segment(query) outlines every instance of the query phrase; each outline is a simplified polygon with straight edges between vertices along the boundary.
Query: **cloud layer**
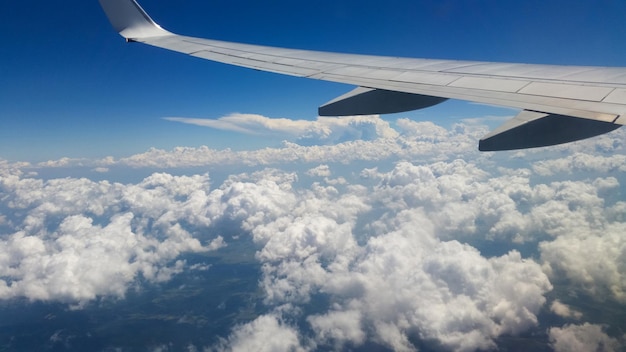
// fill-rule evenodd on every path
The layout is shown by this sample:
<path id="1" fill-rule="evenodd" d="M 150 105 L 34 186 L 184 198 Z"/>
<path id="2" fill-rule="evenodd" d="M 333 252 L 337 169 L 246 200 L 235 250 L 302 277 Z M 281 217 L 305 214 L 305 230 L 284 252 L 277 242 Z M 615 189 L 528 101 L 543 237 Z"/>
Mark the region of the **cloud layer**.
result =
<path id="1" fill-rule="evenodd" d="M 118 160 L 110 158 L 96 162 L 60 160 L 39 165 L 39 170 L 55 167 L 99 167 L 99 177 L 111 167 L 183 167 L 205 165 L 236 165 L 239 169 L 212 186 L 208 174 L 183 176 L 157 172 L 138 182 L 126 184 L 80 178 L 43 178 L 29 173 L 33 166 L 0 162 L 0 298 L 60 301 L 79 306 L 102 297 L 123 297 L 129 288 L 145 281 L 160 283 L 189 268 L 184 260 L 184 254 L 217 250 L 245 236 L 255 242 L 255 258 L 262 266 L 259 285 L 263 292 L 263 313 L 245 324 L 235 326 L 212 350 L 264 350 L 366 349 L 368 345 L 406 351 L 417 350 L 419 345 L 445 350 L 464 351 L 496 349 L 500 337 L 547 330 L 545 342 L 557 350 L 602 345 L 617 349 L 623 341 L 620 336 L 603 329 L 572 296 L 547 298 L 555 287 L 596 302 L 623 307 L 626 303 L 626 203 L 621 195 L 625 179 L 619 163 L 624 152 L 617 133 L 586 142 L 586 150 L 562 154 L 563 149 L 547 149 L 539 161 L 536 151 L 480 155 L 475 151 L 476 139 L 485 129 L 479 126 L 455 125 L 452 129 L 401 119 L 395 122 L 396 135 L 386 130 L 391 125 L 381 120 L 372 121 L 378 131 L 372 140 L 358 136 L 336 144 L 308 146 L 287 141 L 282 148 L 240 152 L 212 150 L 208 148 L 179 148 L 169 152 L 156 150 Z M 332 133 L 315 135 L 318 140 L 343 133 L 345 126 L 320 120 Z M 563 322 L 546 330 L 540 320 L 541 312 Z M 296 139 L 304 135 L 297 122 L 280 122 L 281 128 L 294 128 Z M 220 122 L 243 126 L 237 118 Z M 266 121 L 245 117 L 246 123 Z M 345 166 L 359 160 L 359 168 Z"/>
<path id="2" fill-rule="evenodd" d="M 302 121 L 281 122 L 287 119 L 271 119 L 261 116 L 253 115 L 244 121 L 263 121 L 252 130 L 264 134 L 274 133 L 284 140 L 282 147 L 239 151 L 229 150 L 218 150 L 207 147 L 178 147 L 169 151 L 153 148 L 144 153 L 118 159 L 110 157 L 99 160 L 73 159 L 67 158 L 39 163 L 36 167 L 48 168 L 89 167 L 94 170 L 105 171 L 113 167 L 156 168 L 179 168 L 205 166 L 260 165 L 282 165 L 290 163 L 349 163 L 357 161 L 386 161 L 423 159 L 432 160 L 441 160 L 462 155 L 476 159 L 481 155 L 477 150 L 477 140 L 488 131 L 485 127 L 471 124 L 457 124 L 450 131 L 430 122 L 417 122 L 407 119 L 398 119 L 393 125 L 377 116 L 368 116 L 339 118 L 321 117 L 316 121 Z M 223 120 L 209 120 L 211 125 Z M 232 117 L 224 117 L 224 121 L 231 121 Z M 295 128 L 285 127 L 295 125 L 300 127 Z M 283 126 L 279 129 L 274 125 Z"/>
<path id="3" fill-rule="evenodd" d="M 12 176 L 0 178 L 0 189 L 3 195 L 2 208 L 11 211 L 4 221 L 10 230 L 0 240 L 0 299 L 23 297 L 33 300 L 56 300 L 79 304 L 103 296 L 123 297 L 130 284 L 140 276 L 149 281 L 157 282 L 167 280 L 174 274 L 183 270 L 185 263 L 176 259 L 183 253 L 210 251 L 223 245 L 222 238 L 200 238 L 186 229 L 198 230 L 209 225 L 211 220 L 200 212 L 202 198 L 208 188 L 209 176 L 176 177 L 165 174 L 155 174 L 136 185 L 124 185 L 105 181 L 95 182 L 85 179 L 58 179 L 46 181 Z"/>

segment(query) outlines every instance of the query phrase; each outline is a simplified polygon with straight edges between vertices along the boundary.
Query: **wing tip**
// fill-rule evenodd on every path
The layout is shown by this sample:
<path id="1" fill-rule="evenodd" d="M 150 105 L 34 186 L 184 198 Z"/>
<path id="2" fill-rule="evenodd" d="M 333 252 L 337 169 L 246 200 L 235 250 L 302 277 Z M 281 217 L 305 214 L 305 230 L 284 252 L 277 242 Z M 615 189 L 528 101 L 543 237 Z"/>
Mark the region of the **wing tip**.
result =
<path id="1" fill-rule="evenodd" d="M 135 0 L 99 0 L 100 4 L 114 29 L 129 42 L 137 41 L 142 38 L 154 37 L 167 35 L 172 33 L 165 30 L 156 23 L 143 9 Z"/>

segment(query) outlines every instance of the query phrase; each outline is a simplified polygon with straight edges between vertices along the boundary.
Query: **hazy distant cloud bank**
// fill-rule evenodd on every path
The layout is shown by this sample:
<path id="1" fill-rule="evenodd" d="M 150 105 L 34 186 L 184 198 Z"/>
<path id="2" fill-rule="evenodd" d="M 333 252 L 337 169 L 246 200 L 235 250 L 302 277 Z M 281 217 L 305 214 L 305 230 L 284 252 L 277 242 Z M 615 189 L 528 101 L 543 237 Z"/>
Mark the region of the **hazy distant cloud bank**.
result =
<path id="1" fill-rule="evenodd" d="M 298 163 L 350 163 L 355 161 L 448 160 L 460 157 L 469 160 L 489 159 L 489 153 L 481 153 L 477 151 L 478 139 L 489 131 L 485 126 L 472 123 L 457 123 L 449 130 L 430 122 L 418 122 L 403 118 L 398 119 L 392 123 L 375 116 L 368 116 L 337 118 L 320 118 L 316 121 L 273 119 L 258 115 L 248 115 L 238 114 L 216 120 L 169 118 L 174 120 L 226 129 L 222 124 L 235 124 L 240 129 L 228 128 L 234 131 L 276 136 L 284 139 L 283 146 L 241 151 L 212 149 L 208 147 L 179 147 L 169 150 L 153 148 L 143 153 L 117 159 L 112 157 L 96 160 L 62 158 L 33 165 L 19 165 L 23 167 L 88 167 L 97 172 L 105 172 L 114 167 L 153 168 L 178 168 L 208 166 L 264 166 Z M 621 130 L 573 144 L 519 151 L 506 154 L 510 160 L 537 160 L 532 168 L 535 173 L 544 176 L 582 171 L 589 172 L 624 171 L 626 131 Z"/>
<path id="2" fill-rule="evenodd" d="M 250 237 L 256 246 L 256 258 L 262 265 L 261 285 L 266 312 L 245 324 L 236 326 L 211 349 L 277 351 L 357 348 L 370 345 L 402 351 L 418 350 L 416 342 L 444 350 L 465 351 L 497 349 L 498 337 L 521 334 L 541 326 L 540 312 L 562 320 L 561 326 L 544 327 L 545 343 L 560 351 L 582 348 L 616 350 L 625 342 L 621 335 L 609 334 L 600 321 L 592 321 L 573 296 L 546 298 L 557 285 L 573 295 L 583 295 L 604 305 L 626 305 L 626 202 L 620 193 L 626 179 L 619 160 L 624 153 L 619 132 L 575 145 L 572 152 L 564 153 L 564 146 L 546 150 L 539 161 L 535 150 L 506 154 L 477 154 L 476 139 L 485 128 L 460 124 L 449 130 L 435 125 L 402 119 L 396 121 L 397 135 L 381 133 L 369 141 L 360 138 L 335 144 L 306 146 L 287 141 L 283 148 L 239 152 L 211 150 L 207 148 L 179 148 L 169 152 L 156 150 L 119 160 L 107 159 L 98 165 L 81 162 L 87 167 L 181 167 L 223 163 L 244 168 L 218 184 L 210 183 L 209 175 L 175 176 L 158 172 L 139 182 L 127 184 L 71 178 L 44 180 L 26 173 L 29 165 L 0 164 L 0 229 L 0 299 L 23 297 L 34 300 L 56 300 L 78 305 L 105 296 L 121 297 L 139 278 L 160 283 L 189 268 L 181 258 L 186 253 L 216 250 L 239 238 L 217 235 L 214 224 L 230 224 L 234 233 Z M 372 161 L 366 168 L 344 172 L 346 162 Z M 310 314 L 304 308 L 321 295 L 327 301 Z M 245 118 L 246 123 L 265 123 L 264 118 Z M 380 120 L 373 124 L 385 132 L 387 122 Z M 221 122 L 244 126 L 238 119 L 226 119 Z M 483 252 L 498 245 L 493 255 Z M 526 253 L 513 248 L 533 248 Z"/>
<path id="3" fill-rule="evenodd" d="M 367 161 L 421 157 L 435 157 L 444 158 L 457 154 L 477 154 L 476 139 L 487 131 L 482 127 L 458 124 L 453 130 L 447 130 L 430 122 L 417 122 L 406 119 L 396 120 L 396 130 L 389 123 L 376 116 L 367 117 L 329 118 L 320 118 L 316 121 L 293 121 L 306 126 L 296 131 L 284 134 L 285 140 L 281 148 L 268 148 L 249 151 L 213 150 L 205 147 L 195 148 L 177 148 L 171 151 L 153 149 L 145 153 L 118 160 L 117 163 L 134 167 L 150 167 L 158 165 L 169 167 L 182 167 L 206 165 L 272 165 L 296 162 L 305 163 L 339 162 L 344 163 L 362 160 Z"/>
<path id="4" fill-rule="evenodd" d="M 349 117 L 343 118 L 320 118 L 316 121 L 295 121 L 284 119 L 271 119 L 256 115 L 237 115 L 223 118 L 226 121 L 244 119 L 246 128 L 237 132 L 267 134 L 271 131 L 285 140 L 281 147 L 242 151 L 212 149 L 205 146 L 199 147 L 178 147 L 169 151 L 153 148 L 144 153 L 118 159 L 110 157 L 99 160 L 73 159 L 66 158 L 39 163 L 36 167 L 88 167 L 100 172 L 105 171 L 112 167 L 157 168 L 175 168 L 205 166 L 245 165 L 249 166 L 262 165 L 278 165 L 290 163 L 348 163 L 356 161 L 375 161 L 405 159 L 448 159 L 452 156 L 462 155 L 476 159 L 480 154 L 477 150 L 477 139 L 488 131 L 484 126 L 458 124 L 451 131 L 429 122 L 417 122 L 406 119 L 399 119 L 393 124 L 376 116 Z M 219 120 L 200 120 L 200 124 L 221 125 L 225 121 Z"/>

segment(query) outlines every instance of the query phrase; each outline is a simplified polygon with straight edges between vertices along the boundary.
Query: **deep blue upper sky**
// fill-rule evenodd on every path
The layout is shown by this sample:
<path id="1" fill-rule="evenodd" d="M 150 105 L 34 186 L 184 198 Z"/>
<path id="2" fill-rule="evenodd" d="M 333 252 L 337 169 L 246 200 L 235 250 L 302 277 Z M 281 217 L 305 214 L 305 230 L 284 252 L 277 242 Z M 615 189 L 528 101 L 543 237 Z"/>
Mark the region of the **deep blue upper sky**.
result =
<path id="1" fill-rule="evenodd" d="M 170 148 L 178 145 L 245 148 L 238 135 L 162 120 L 166 117 L 218 118 L 233 112 L 251 113 L 296 119 L 314 119 L 319 105 L 351 89 L 346 86 L 257 72 L 192 58 L 146 46 L 127 44 L 114 32 L 96 0 L 70 0 L 63 3 L 28 1 L 0 2 L 0 142 L 0 159 L 38 161 L 53 158 L 118 156 L 143 151 L 150 147 Z M 146 11 L 165 28 L 181 34 L 260 44 L 321 50 L 397 56 L 539 63 L 614 66 L 626 66 L 625 40 L 626 36 L 626 3 L 620 0 L 550 1 L 330 1 L 300 2 L 277 0 L 267 2 L 245 1 L 168 1 L 145 0 L 140 2 Z M 448 114 L 458 116 L 458 104 L 446 103 L 433 116 Z"/>

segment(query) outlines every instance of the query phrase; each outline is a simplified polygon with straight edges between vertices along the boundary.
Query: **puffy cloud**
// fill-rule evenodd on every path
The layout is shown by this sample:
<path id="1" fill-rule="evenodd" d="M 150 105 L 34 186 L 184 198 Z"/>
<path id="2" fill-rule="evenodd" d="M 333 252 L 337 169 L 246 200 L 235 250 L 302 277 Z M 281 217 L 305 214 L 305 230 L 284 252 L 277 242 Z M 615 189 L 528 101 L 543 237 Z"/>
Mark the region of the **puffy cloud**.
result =
<path id="1" fill-rule="evenodd" d="M 422 339 L 433 340 L 450 349 L 466 350 L 486 349 L 496 347 L 493 338 L 502 334 L 516 334 L 537 324 L 536 314 L 544 302 L 543 294 L 552 287 L 536 262 L 521 260 L 519 253 L 513 252 L 505 256 L 489 260 L 482 257 L 475 249 L 457 242 L 436 242 L 426 232 L 414 230 L 414 223 L 396 232 L 370 240 L 366 257 L 358 266 L 358 282 L 362 287 L 363 293 L 355 296 L 354 292 L 349 292 L 345 305 L 351 308 L 357 306 L 364 311 L 368 321 L 379 340 L 393 348 L 410 349 L 406 342 L 412 334 L 418 334 Z"/>
<path id="2" fill-rule="evenodd" d="M 321 343 L 331 345 L 335 343 L 334 348 L 338 350 L 342 349 L 343 343 L 349 341 L 355 345 L 359 345 L 363 343 L 367 336 L 362 327 L 362 313 L 358 310 L 350 310 L 346 311 L 331 311 L 322 315 L 315 315 L 308 317 L 307 321 L 309 322 L 313 330 L 316 332 Z"/>
<path id="3" fill-rule="evenodd" d="M 282 148 L 267 148 L 251 151 L 213 150 L 207 147 L 192 148 L 188 147 L 177 147 L 170 151 L 161 150 L 153 148 L 146 152 L 118 160 L 117 164 L 122 166 L 172 168 L 217 165 L 244 165 L 248 166 L 263 165 L 277 165 L 291 163 L 311 163 L 332 162 L 347 163 L 358 160 L 384 160 L 401 151 L 401 147 L 392 140 L 388 139 L 379 139 L 372 141 L 364 141 L 360 140 L 345 142 L 334 145 L 322 145 L 304 146 L 291 142 L 284 141 Z"/>
<path id="4" fill-rule="evenodd" d="M 343 273 L 354 278 L 350 286 L 358 286 L 359 290 L 345 291 L 343 281 L 349 277 L 341 277 L 330 281 L 323 289 L 336 294 L 346 300 L 342 305 L 347 309 L 358 307 L 364 312 L 365 320 L 379 340 L 395 349 L 410 349 L 406 342 L 413 333 L 423 339 L 437 341 L 442 345 L 455 350 L 474 350 L 494 347 L 493 338 L 503 333 L 516 334 L 536 324 L 536 314 L 544 302 L 543 294 L 552 288 L 549 282 L 535 262 L 522 260 L 519 253 L 513 252 L 505 256 L 486 260 L 473 248 L 455 241 L 447 242 L 438 242 L 427 229 L 432 227 L 422 213 L 401 214 L 405 222 L 396 230 L 386 235 L 370 239 L 362 260 L 357 261 L 355 273 Z"/>
<path id="5" fill-rule="evenodd" d="M 0 158 L 0 177 L 11 177 L 20 176 L 24 174 L 23 170 L 32 167 L 31 163 L 25 162 L 11 162 L 4 160 Z"/>
<path id="6" fill-rule="evenodd" d="M 590 228 L 582 228 L 582 230 L 561 235 L 552 241 L 540 243 L 541 257 L 544 262 L 544 268 L 552 277 L 570 280 L 571 284 L 586 293 L 596 297 L 609 297 L 622 303 L 626 303 L 626 251 L 626 240 L 623 235 L 626 230 L 626 223 L 612 223 L 602 225 L 600 229 Z"/>
<path id="7" fill-rule="evenodd" d="M 38 166 L 43 167 L 63 167 L 71 165 L 69 164 L 74 164 L 78 161 L 83 160 L 81 159 L 74 159 L 66 157 L 57 160 L 53 160 L 39 163 Z"/>
<path id="8" fill-rule="evenodd" d="M 80 305 L 101 296 L 122 297 L 131 283 L 140 277 L 153 282 L 165 281 L 185 268 L 185 261 L 179 258 L 184 253 L 201 252 L 217 249 L 225 245 L 223 237 L 203 238 L 190 232 L 209 226 L 212 221 L 203 209 L 207 201 L 208 175 L 178 177 L 165 174 L 155 174 L 134 185 L 124 185 L 105 181 L 95 182 L 85 179 L 54 179 L 46 181 L 16 176 L 0 177 L 0 189 L 3 195 L 1 205 L 12 212 L 6 220 L 8 232 L 0 237 L 0 298 L 25 297 L 32 300 L 56 300 Z"/>
<path id="9" fill-rule="evenodd" d="M 620 266 L 620 239 L 623 202 L 605 204 L 604 199 L 620 186 L 617 179 L 610 177 L 584 181 L 534 183 L 529 169 L 503 169 L 493 170 L 460 160 L 421 165 L 401 161 L 385 173 L 376 168 L 363 170 L 367 185 L 315 183 L 304 189 L 296 187 L 297 177 L 294 173 L 271 169 L 232 177 L 209 195 L 215 202 L 210 205 L 212 218 L 225 217 L 240 223 L 259 247 L 256 257 L 263 264 L 260 284 L 265 293 L 265 304 L 271 309 L 285 304 L 306 305 L 314 295 L 328 295 L 332 304 L 320 312 L 307 316 L 306 320 L 318 345 L 336 348 L 362 345 L 367 341 L 402 350 L 414 349 L 412 341 L 419 339 L 453 350 L 491 349 L 500 335 L 524 333 L 538 324 L 537 315 L 551 286 L 547 276 L 567 278 L 579 289 L 619 299 L 623 271 Z M 515 251 L 487 258 L 468 243 L 486 239 L 539 243 L 540 264 Z M 565 252 L 557 245 L 569 243 L 572 238 L 600 241 L 596 244 L 572 246 L 581 249 L 598 248 L 598 255 Z M 562 316 L 579 317 L 578 311 L 555 300 L 551 310 Z M 318 167 L 308 173 L 326 172 L 326 167 Z M 598 257 L 604 264 L 597 266 Z"/>
<path id="10" fill-rule="evenodd" d="M 232 205 L 223 209 L 230 218 L 239 218 L 261 248 L 256 257 L 264 264 L 261 284 L 266 294 L 266 305 L 305 304 L 316 294 L 329 295 L 334 304 L 330 311 L 309 316 L 307 320 L 319 343 L 340 348 L 345 345 L 359 346 L 367 337 L 372 341 L 396 349 L 411 350 L 413 337 L 435 342 L 447 348 L 461 350 L 487 349 L 495 346 L 495 338 L 503 334 L 518 334 L 536 325 L 538 312 L 545 301 L 544 294 L 551 289 L 550 283 L 538 264 L 514 251 L 502 256 L 487 259 L 471 246 L 455 241 L 443 241 L 438 237 L 436 212 L 437 202 L 462 201 L 462 190 L 455 190 L 454 185 L 467 185 L 467 179 L 486 178 L 485 172 L 462 161 L 421 166 L 401 162 L 390 172 L 377 177 L 382 181 L 372 189 L 350 186 L 343 190 L 314 183 L 309 190 L 296 192 L 287 185 L 272 180 L 293 183 L 294 177 L 279 177 L 274 171 L 258 173 L 221 187 L 222 201 Z M 414 198 L 396 206 L 392 205 L 400 195 Z M 358 222 L 369 223 L 358 230 Z M 259 187 L 262 183 L 268 191 L 263 192 Z"/>
<path id="11" fill-rule="evenodd" d="M 571 318 L 578 319 L 582 318 L 582 313 L 573 309 L 569 306 L 560 302 L 559 300 L 554 300 L 550 307 L 550 311 L 562 317 L 567 318 Z"/>
<path id="12" fill-rule="evenodd" d="M 233 331 L 227 340 L 222 341 L 221 345 L 215 349 L 219 351 L 231 351 L 236 352 L 257 351 L 261 352 L 288 351 L 292 352 L 305 351 L 310 350 L 301 345 L 300 338 L 297 329 L 286 324 L 278 317 L 271 315 L 262 315 L 251 322 L 240 326 L 235 327 Z"/>
<path id="13" fill-rule="evenodd" d="M 549 335 L 552 346 L 556 352 L 575 351 L 619 351 L 623 347 L 617 339 L 609 337 L 603 330 L 602 326 L 586 323 L 582 325 L 566 325 L 562 328 L 554 327 L 549 329 Z"/>
<path id="14" fill-rule="evenodd" d="M 329 166 L 325 164 L 323 164 L 311 169 L 310 169 L 305 173 L 310 176 L 324 177 L 328 177 L 332 174 L 331 173 Z"/>
<path id="15" fill-rule="evenodd" d="M 548 176 L 560 173 L 589 172 L 599 172 L 603 173 L 614 172 L 626 172 L 626 155 L 621 154 L 608 156 L 601 156 L 578 152 L 563 158 L 539 161 L 534 163 L 533 170 L 538 174 L 544 176 Z"/>
<path id="16" fill-rule="evenodd" d="M 73 178 L 48 180 L 26 177 L 17 168 L 5 167 L 0 175 L 0 209 L 10 209 L 0 227 L 0 296 L 82 302 L 104 295 L 120 297 L 138 276 L 159 283 L 184 270 L 201 270 L 203 266 L 186 267 L 184 253 L 218 249 L 247 235 L 254 241 L 262 272 L 259 280 L 265 312 L 251 321 L 235 327 L 216 349 L 263 349 L 270 340 L 273 349 L 350 349 L 374 344 L 397 350 L 416 350 L 417 343 L 438 349 L 464 351 L 495 348 L 499 337 L 540 329 L 538 315 L 554 282 L 568 287 L 570 293 L 590 293 L 595 300 L 624 304 L 626 202 L 619 199 L 624 177 L 614 158 L 598 155 L 599 147 L 571 157 L 555 156 L 543 162 L 532 162 L 539 153 L 477 154 L 476 139 L 486 131 L 482 126 L 460 124 L 448 129 L 433 124 L 400 119 L 394 125 L 399 135 L 390 138 L 376 132 L 376 139 L 364 140 L 359 136 L 339 144 L 308 146 L 286 141 L 282 147 L 248 151 L 219 151 L 206 148 L 177 148 L 171 151 L 154 150 L 119 160 L 108 158 L 88 167 L 168 167 L 210 165 L 270 165 L 274 167 L 231 175 L 211 189 L 208 175 L 179 176 L 158 172 L 133 185 Z M 584 324 L 550 329 L 551 342 L 558 350 L 570 335 L 581 341 L 615 341 L 594 325 Z M 571 298 L 565 306 L 557 297 L 549 307 L 556 315 L 578 319 L 586 311 Z M 585 175 L 564 182 L 553 175 L 583 169 Z M 343 164 L 362 160 L 363 170 L 343 171 Z M 591 142 L 618 150 L 621 145 L 602 142 Z M 93 257 L 109 265 L 105 268 L 96 267 Z M 334 133 L 345 127 L 326 124 Z M 261 125 L 264 119 L 243 119 Z M 237 126 L 247 126 L 242 121 L 229 120 Z M 53 165 L 73 165 L 69 159 Z M 315 138 L 326 138 L 321 128 Z M 612 175 L 597 174 L 608 170 Z"/>
<path id="17" fill-rule="evenodd" d="M 53 239 L 43 239 L 35 235 L 27 236 L 23 233 L 19 232 L 9 237 L 8 241 L 0 242 L 3 254 L 1 276 L 10 278 L 3 291 L 2 298 L 26 297 L 32 300 L 54 300 L 83 302 L 94 299 L 98 296 L 111 296 L 122 297 L 131 282 L 140 271 L 148 280 L 159 281 L 167 280 L 172 274 L 181 270 L 182 262 L 177 261 L 170 266 L 166 265 L 182 251 L 203 251 L 199 241 L 177 234 L 183 238 L 168 239 L 161 243 L 149 238 L 133 233 L 131 229 L 133 214 L 127 213 L 112 218 L 110 223 L 105 227 L 93 226 L 91 219 L 78 215 L 70 216 L 64 219 L 56 232 L 50 235 Z"/>

